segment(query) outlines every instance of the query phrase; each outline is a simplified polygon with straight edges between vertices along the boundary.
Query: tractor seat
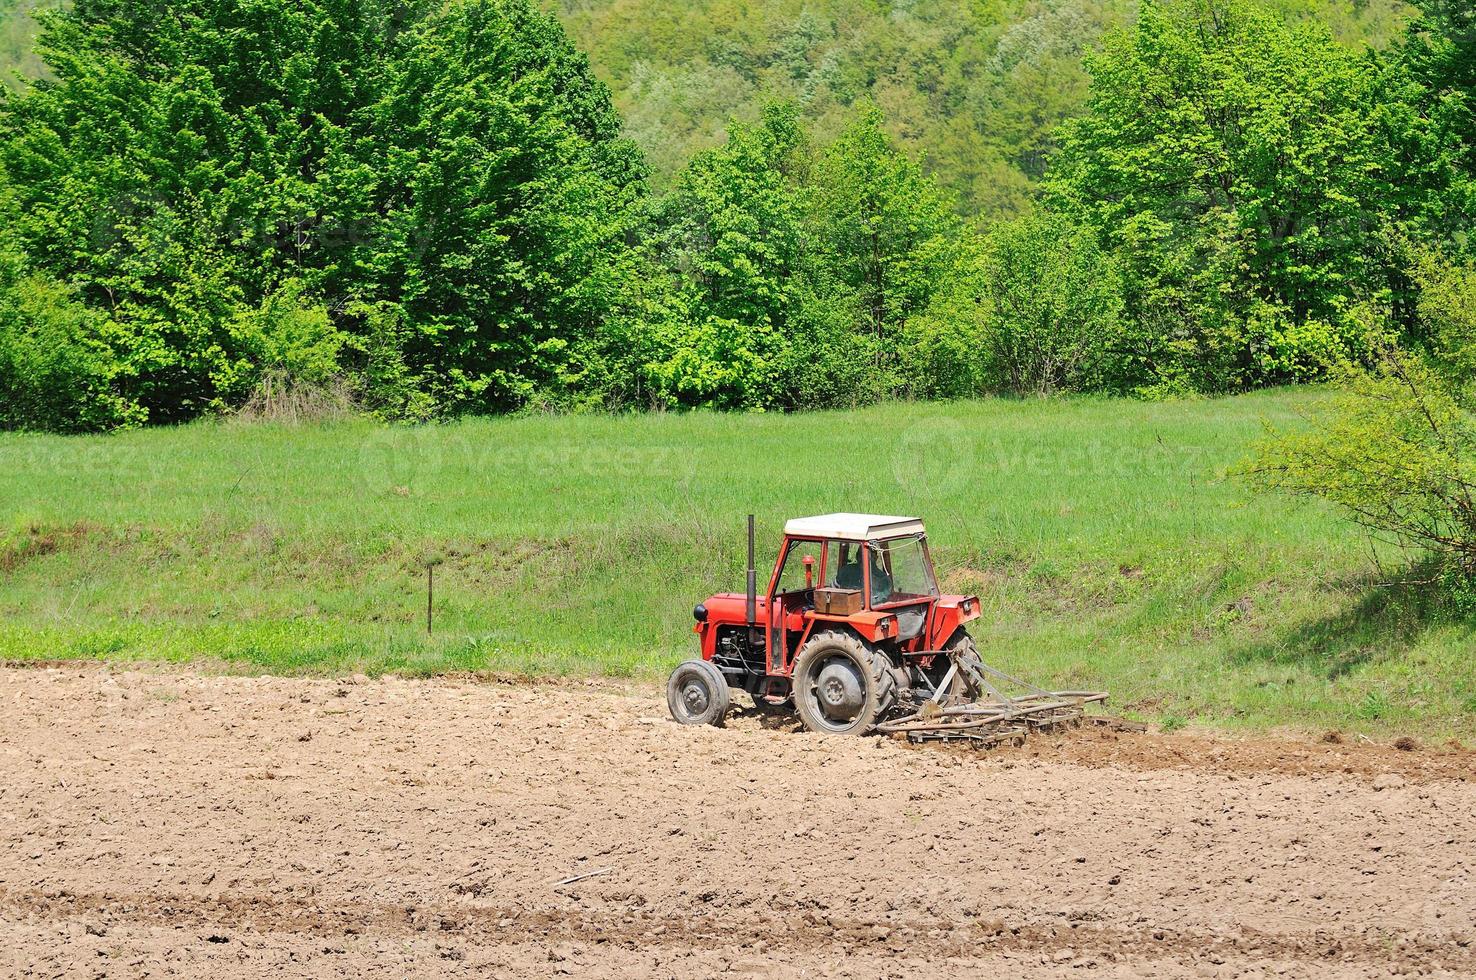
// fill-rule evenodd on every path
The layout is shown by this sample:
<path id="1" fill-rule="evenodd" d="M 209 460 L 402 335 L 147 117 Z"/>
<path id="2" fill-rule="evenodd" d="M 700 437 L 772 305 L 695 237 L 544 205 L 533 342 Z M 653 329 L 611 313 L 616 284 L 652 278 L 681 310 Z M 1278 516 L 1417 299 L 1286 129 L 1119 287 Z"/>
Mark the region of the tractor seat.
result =
<path id="1" fill-rule="evenodd" d="M 840 566 L 835 576 L 834 583 L 835 588 L 850 590 L 860 590 L 863 586 L 863 574 L 861 565 L 857 561 Z"/>
<path id="2" fill-rule="evenodd" d="M 836 588 L 860 591 L 864 584 L 862 566 L 858 563 L 849 563 L 842 566 L 837 572 L 833 583 Z M 879 568 L 874 567 L 872 573 L 873 602 L 884 602 L 892 593 L 892 579 Z"/>

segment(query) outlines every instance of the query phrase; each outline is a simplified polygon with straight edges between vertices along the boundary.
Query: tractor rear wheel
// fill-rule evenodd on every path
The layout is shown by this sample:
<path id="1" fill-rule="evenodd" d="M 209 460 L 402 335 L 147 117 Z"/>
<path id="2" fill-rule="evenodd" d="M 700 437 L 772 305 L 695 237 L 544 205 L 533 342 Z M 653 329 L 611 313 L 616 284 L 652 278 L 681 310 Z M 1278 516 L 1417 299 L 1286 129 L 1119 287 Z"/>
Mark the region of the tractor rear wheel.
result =
<path id="1" fill-rule="evenodd" d="M 667 687 L 668 707 L 674 720 L 683 725 L 708 725 L 721 726 L 730 706 L 730 692 L 726 679 L 717 667 L 704 659 L 683 662 L 671 673 Z"/>
<path id="2" fill-rule="evenodd" d="M 793 674 L 793 697 L 797 712 L 806 729 L 823 734 L 858 735 L 869 733 L 887 714 L 897 701 L 897 681 L 886 655 L 869 647 L 853 634 L 837 631 L 827 631 L 813 636 L 801 649 L 796 659 Z"/>

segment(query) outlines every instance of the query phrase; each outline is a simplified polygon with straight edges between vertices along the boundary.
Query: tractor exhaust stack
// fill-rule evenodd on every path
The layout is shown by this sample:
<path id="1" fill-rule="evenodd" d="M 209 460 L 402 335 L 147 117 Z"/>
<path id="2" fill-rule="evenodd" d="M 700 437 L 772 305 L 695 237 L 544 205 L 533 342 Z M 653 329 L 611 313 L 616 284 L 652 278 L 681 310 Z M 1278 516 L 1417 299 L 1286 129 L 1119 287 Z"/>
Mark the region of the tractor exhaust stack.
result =
<path id="1" fill-rule="evenodd" d="M 757 625 L 757 589 L 755 547 L 755 515 L 749 514 L 747 521 L 747 579 L 746 610 L 747 624 L 751 630 Z"/>

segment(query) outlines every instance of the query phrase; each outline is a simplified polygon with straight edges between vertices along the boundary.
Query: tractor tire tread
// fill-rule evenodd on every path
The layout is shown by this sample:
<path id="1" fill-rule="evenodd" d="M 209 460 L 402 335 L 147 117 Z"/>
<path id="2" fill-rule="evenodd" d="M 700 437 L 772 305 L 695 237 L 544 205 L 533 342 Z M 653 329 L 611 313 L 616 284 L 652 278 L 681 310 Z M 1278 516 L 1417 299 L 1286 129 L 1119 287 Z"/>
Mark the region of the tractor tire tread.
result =
<path id="1" fill-rule="evenodd" d="M 884 652 L 873 647 L 849 631 L 828 630 L 811 636 L 798 653 L 795 662 L 794 676 L 797 681 L 809 670 L 809 661 L 817 656 L 818 650 L 838 646 L 844 648 L 867 673 L 870 681 L 868 695 L 875 709 L 868 709 L 869 717 L 860 729 L 852 733 L 862 735 L 869 733 L 892 713 L 899 699 L 898 683 L 889 658 Z M 796 689 L 794 701 L 802 722 L 812 731 L 822 730 L 811 723 L 804 708 L 800 706 L 801 696 Z"/>

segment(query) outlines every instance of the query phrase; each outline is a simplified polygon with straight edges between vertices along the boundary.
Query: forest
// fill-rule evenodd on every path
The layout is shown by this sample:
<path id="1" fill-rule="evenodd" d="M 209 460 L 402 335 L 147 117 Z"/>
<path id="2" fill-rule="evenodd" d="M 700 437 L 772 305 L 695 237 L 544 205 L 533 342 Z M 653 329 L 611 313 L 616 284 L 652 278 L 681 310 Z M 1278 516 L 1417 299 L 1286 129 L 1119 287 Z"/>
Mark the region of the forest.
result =
<path id="1" fill-rule="evenodd" d="M 391 420 L 542 410 L 685 408 L 788 410 L 921 398 L 1090 391 L 1154 398 L 1222 393 L 1333 377 L 1405 350 L 1459 367 L 1472 321 L 1476 29 L 1469 6 L 1438 0 L 1420 6 L 1203 0 L 876 5 L 848 0 L 822 5 L 578 3 L 550 12 L 525 0 L 383 3 L 194 0 L 142 5 L 93 0 L 39 13 L 10 2 L 3 34 L 10 84 L 0 119 L 0 426 L 68 432 L 177 422 L 236 409 L 267 391 L 342 400 Z"/>

